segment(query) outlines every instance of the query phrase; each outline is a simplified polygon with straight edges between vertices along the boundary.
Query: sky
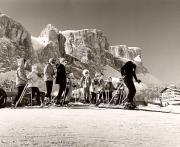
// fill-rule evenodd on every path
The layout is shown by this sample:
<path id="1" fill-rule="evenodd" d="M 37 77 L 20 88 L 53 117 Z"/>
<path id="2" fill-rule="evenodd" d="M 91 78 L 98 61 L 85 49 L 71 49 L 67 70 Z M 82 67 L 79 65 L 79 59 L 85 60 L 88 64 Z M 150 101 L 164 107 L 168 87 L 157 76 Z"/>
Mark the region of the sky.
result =
<path id="1" fill-rule="evenodd" d="M 94 28 L 102 30 L 105 36 L 106 35 L 110 45 L 116 45 L 125 44 L 128 46 L 137 46 L 142 48 L 142 59 L 143 63 L 153 75 L 163 81 L 171 84 L 176 83 L 180 83 L 180 0 L 0 0 L 0 11 L 8 15 L 18 21 L 34 36 L 38 36 L 43 28 L 49 23 L 61 30 L 70 30 Z"/>

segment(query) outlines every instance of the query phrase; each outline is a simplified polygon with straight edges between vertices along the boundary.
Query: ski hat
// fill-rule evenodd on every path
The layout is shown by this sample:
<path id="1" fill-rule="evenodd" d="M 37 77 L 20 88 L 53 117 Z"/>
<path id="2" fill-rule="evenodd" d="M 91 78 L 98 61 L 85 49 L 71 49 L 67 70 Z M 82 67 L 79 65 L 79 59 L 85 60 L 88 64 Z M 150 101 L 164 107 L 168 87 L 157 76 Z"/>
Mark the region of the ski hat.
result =
<path id="1" fill-rule="evenodd" d="M 134 59 L 135 62 L 140 62 L 138 63 L 142 62 L 140 55 L 137 55 Z"/>
<path id="2" fill-rule="evenodd" d="M 86 76 L 86 73 L 89 73 L 89 70 L 85 69 L 84 71 L 83 69 L 83 76 Z"/>

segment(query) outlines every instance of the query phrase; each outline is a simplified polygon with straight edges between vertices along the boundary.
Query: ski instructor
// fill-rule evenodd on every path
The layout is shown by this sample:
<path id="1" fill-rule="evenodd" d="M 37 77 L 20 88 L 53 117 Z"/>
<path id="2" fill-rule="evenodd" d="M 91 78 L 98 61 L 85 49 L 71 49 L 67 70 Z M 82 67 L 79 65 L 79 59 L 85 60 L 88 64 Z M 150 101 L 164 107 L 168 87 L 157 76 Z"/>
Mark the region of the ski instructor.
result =
<path id="1" fill-rule="evenodd" d="M 142 81 L 138 79 L 137 80 L 136 71 L 136 66 L 135 62 L 129 61 L 127 62 L 122 66 L 121 71 L 121 75 L 123 76 L 124 82 L 127 87 L 129 92 L 128 91 L 127 99 L 127 103 L 125 105 L 125 109 L 135 109 L 136 105 L 135 107 L 134 101 L 134 97 L 136 93 L 136 89 L 134 84 L 133 79 L 134 78 L 136 82 L 140 83 Z M 134 60 L 136 61 L 135 58 Z"/>
<path id="2" fill-rule="evenodd" d="M 60 85 L 59 86 L 59 90 L 58 92 L 56 105 L 57 105 L 61 104 L 62 106 L 63 99 L 62 95 L 66 88 L 66 83 L 67 81 L 66 76 L 66 72 L 65 67 L 67 63 L 68 62 L 64 59 L 66 58 L 60 58 L 56 66 L 57 70 L 56 80 L 56 84 Z"/>

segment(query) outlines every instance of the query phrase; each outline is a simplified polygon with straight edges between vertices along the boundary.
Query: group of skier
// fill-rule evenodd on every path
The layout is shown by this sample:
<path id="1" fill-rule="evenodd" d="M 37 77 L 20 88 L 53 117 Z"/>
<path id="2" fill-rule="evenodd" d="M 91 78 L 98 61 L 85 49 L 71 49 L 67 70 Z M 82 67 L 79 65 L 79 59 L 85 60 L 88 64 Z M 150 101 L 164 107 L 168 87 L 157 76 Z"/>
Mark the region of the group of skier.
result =
<path id="1" fill-rule="evenodd" d="M 125 108 L 129 109 L 133 109 L 136 107 L 134 103 L 134 98 L 136 91 L 133 80 L 133 77 L 138 83 L 141 82 L 136 76 L 136 64 L 131 61 L 127 61 L 121 68 L 121 72 L 122 78 L 119 78 L 116 88 L 113 84 L 111 76 L 105 82 L 103 73 L 96 73 L 93 79 L 91 77 L 88 69 L 83 70 L 83 75 L 81 79 L 79 84 L 83 92 L 84 99 L 84 103 L 89 103 L 97 105 L 101 103 L 109 103 L 114 102 L 117 104 L 122 104 L 125 97 L 126 99 Z M 54 101 L 56 105 L 61 105 L 65 103 L 69 102 L 72 95 L 72 80 L 74 77 L 73 73 L 66 74 L 66 67 L 67 62 L 64 57 L 57 60 L 53 58 L 50 58 L 48 63 L 45 65 L 44 72 L 44 79 L 46 86 L 46 92 L 44 100 L 46 103 L 50 103 L 52 99 L 51 92 L 52 94 L 53 82 L 55 78 L 55 84 L 59 84 L 59 88 L 57 96 L 55 97 L 56 101 Z M 16 73 L 16 79 L 17 93 L 12 103 L 12 106 L 20 106 L 19 100 L 25 88 L 30 88 L 32 93 L 32 97 L 36 97 L 37 105 L 43 105 L 42 101 L 40 97 L 40 91 L 38 87 L 38 78 L 40 78 L 38 74 L 38 68 L 36 65 L 32 65 L 31 71 L 27 76 L 26 73 L 25 68 L 28 63 L 29 62 L 22 58 L 18 60 L 18 67 Z M 128 88 L 128 92 L 127 96 L 124 95 L 124 84 Z M 113 97 L 113 90 L 117 90 L 116 91 Z"/>
<path id="2" fill-rule="evenodd" d="M 98 105 L 101 103 L 109 103 L 109 105 L 112 101 L 113 99 L 114 104 L 124 104 L 126 109 L 135 109 L 136 106 L 134 102 L 134 98 L 136 91 L 135 85 L 134 84 L 133 80 L 134 78 L 136 82 L 140 83 L 142 81 L 138 79 L 136 75 L 136 65 L 134 62 L 130 61 L 127 61 L 121 68 L 121 72 L 122 78 L 119 78 L 119 80 L 116 87 L 115 88 L 112 82 L 112 78 L 110 76 L 107 81 L 104 81 L 104 76 L 101 72 L 101 74 L 95 74 L 94 80 L 93 78 L 92 81 L 89 75 L 89 71 L 88 70 L 84 70 L 83 72 L 83 76 L 81 79 L 81 87 L 83 87 L 84 97 L 84 99 L 86 103 L 90 103 Z M 128 93 L 126 96 L 124 93 L 124 86 L 125 84 L 128 89 Z M 113 91 L 116 90 L 116 91 L 113 97 Z M 90 92 L 91 92 L 91 96 L 90 97 Z"/>

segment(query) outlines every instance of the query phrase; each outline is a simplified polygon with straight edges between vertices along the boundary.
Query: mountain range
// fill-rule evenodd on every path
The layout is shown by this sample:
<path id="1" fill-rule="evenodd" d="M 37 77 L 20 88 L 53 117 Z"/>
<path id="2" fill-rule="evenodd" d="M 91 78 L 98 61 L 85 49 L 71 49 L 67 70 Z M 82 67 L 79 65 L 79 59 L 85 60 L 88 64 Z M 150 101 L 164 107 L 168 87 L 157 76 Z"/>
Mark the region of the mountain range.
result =
<path id="1" fill-rule="evenodd" d="M 110 45 L 107 38 L 101 30 L 93 29 L 69 30 L 64 30 L 66 31 L 59 30 L 53 25 L 49 24 L 43 29 L 38 37 L 33 36 L 25 29 L 23 25 L 12 18 L 4 14 L 0 14 L 0 69 L 1 73 L 5 73 L 11 71 L 15 71 L 17 67 L 16 59 L 21 57 L 32 60 L 32 64 L 39 64 L 39 70 L 43 71 L 43 69 L 49 58 L 55 58 L 64 57 L 68 61 L 67 72 L 73 72 L 76 78 L 80 78 L 82 75 L 82 70 L 87 68 L 90 72 L 92 77 L 94 76 L 95 72 L 103 72 L 106 77 L 111 76 L 116 78 L 120 77 L 120 69 L 124 63 L 130 60 L 134 61 L 134 57 L 135 58 L 139 57 L 141 62 L 137 62 L 137 73 L 144 83 L 148 85 L 159 85 L 163 83 L 152 75 L 144 65 L 141 58 L 143 50 L 139 47 L 129 47 L 126 45 Z"/>

